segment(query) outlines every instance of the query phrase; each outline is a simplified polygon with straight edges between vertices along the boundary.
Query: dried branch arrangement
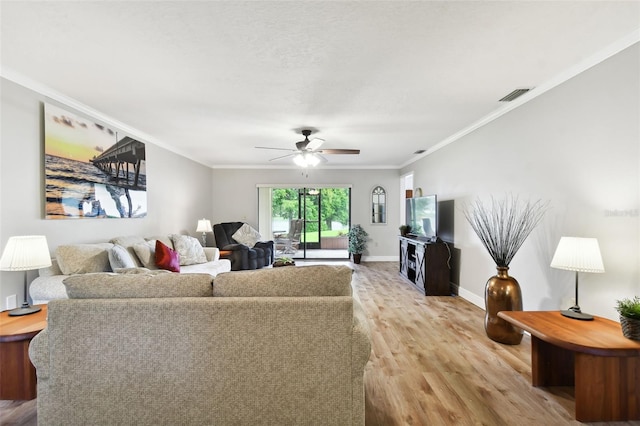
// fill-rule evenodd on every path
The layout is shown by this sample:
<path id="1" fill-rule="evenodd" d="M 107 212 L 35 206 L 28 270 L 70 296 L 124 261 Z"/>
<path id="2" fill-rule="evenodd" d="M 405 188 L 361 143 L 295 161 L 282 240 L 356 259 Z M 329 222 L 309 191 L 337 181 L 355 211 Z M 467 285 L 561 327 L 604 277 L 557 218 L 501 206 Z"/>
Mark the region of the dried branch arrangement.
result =
<path id="1" fill-rule="evenodd" d="M 485 205 L 479 198 L 468 208 L 463 211 L 466 218 L 498 267 L 508 267 L 511 261 L 526 239 L 542 218 L 548 206 L 548 202 L 540 200 L 533 202 L 521 202 L 518 197 L 508 196 L 503 200 L 497 201 L 492 197 L 490 206 Z"/>

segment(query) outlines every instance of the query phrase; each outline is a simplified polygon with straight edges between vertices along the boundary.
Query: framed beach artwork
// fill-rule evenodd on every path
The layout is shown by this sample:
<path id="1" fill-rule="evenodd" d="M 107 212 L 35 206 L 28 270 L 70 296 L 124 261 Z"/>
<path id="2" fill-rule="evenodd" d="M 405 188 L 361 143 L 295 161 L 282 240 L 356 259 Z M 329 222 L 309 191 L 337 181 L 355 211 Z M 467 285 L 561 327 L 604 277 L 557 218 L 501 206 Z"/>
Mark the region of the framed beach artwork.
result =
<path id="1" fill-rule="evenodd" d="M 146 171 L 145 144 L 127 136 L 119 137 L 118 133 L 107 127 L 53 105 L 44 104 L 45 192 L 45 218 L 51 219 L 116 218 L 140 218 L 147 216 Z"/>

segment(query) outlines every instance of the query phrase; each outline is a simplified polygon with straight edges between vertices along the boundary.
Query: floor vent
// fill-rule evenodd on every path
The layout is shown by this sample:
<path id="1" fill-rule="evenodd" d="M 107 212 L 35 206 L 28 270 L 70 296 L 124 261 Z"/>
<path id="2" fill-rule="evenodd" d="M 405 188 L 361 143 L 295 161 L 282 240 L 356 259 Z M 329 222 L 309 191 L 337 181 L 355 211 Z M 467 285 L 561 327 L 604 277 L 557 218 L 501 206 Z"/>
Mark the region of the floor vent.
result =
<path id="1" fill-rule="evenodd" d="M 520 88 L 522 89 L 517 89 L 513 91 L 498 101 L 500 102 L 510 102 L 521 96 L 531 90 L 530 88 Z"/>

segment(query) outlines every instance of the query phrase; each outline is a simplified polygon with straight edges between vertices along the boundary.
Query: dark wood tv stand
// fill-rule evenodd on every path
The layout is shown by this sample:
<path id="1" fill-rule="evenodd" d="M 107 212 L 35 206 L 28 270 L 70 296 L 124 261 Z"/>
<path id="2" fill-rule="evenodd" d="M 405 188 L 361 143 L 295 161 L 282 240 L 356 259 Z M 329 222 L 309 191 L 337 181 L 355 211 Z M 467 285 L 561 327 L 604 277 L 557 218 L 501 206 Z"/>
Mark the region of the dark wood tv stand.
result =
<path id="1" fill-rule="evenodd" d="M 451 293 L 449 281 L 450 273 L 449 265 L 450 253 L 448 246 L 443 242 L 431 242 L 417 238 L 404 237 L 400 236 L 399 239 L 400 261 L 400 274 L 427 296 L 449 296 Z"/>

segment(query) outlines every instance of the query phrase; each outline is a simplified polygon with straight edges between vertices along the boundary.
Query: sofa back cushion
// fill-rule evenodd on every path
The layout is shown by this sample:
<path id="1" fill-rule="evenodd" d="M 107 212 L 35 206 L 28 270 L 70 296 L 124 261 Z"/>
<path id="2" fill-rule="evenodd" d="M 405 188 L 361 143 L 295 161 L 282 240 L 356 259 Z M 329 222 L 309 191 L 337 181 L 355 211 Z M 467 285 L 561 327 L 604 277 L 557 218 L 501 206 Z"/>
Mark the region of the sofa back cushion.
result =
<path id="1" fill-rule="evenodd" d="M 175 249 L 175 248 L 171 239 L 170 235 L 157 235 L 155 236 L 145 237 L 146 242 L 147 241 L 159 241 L 166 245 L 166 246 L 170 248 Z"/>
<path id="2" fill-rule="evenodd" d="M 341 265 L 313 265 L 315 266 L 296 267 L 292 266 L 244 271 L 237 271 L 219 274 L 214 278 L 213 295 L 217 297 L 297 297 L 320 296 L 352 296 L 351 282 L 352 274 L 351 268 Z"/>
<path id="3" fill-rule="evenodd" d="M 38 421 L 47 425 L 129 424 L 152 425 L 364 425 L 364 414 L 361 422 L 351 420 L 353 412 L 364 410 L 363 365 L 355 365 L 352 359 L 361 357 L 353 348 L 352 305 L 350 297 L 303 298 L 208 298 L 54 300 L 49 303 L 49 321 L 47 330 L 33 339 L 31 348 L 39 376 L 48 368 L 48 380 L 38 380 Z M 365 347 L 367 358 L 371 349 Z M 359 381 L 352 379 L 358 373 Z"/>
<path id="4" fill-rule="evenodd" d="M 56 258 L 61 271 L 65 275 L 111 271 L 108 254 L 109 249 L 114 245 L 110 243 L 98 243 L 94 244 L 84 244 L 62 245 L 56 249 Z"/>
<path id="5" fill-rule="evenodd" d="M 165 271 L 152 271 L 148 270 L 143 273 L 133 273 L 123 274 L 103 273 L 74 275 L 63 280 L 69 299 L 129 298 L 157 298 L 180 297 L 212 297 L 212 276 L 207 274 L 176 274 Z"/>

